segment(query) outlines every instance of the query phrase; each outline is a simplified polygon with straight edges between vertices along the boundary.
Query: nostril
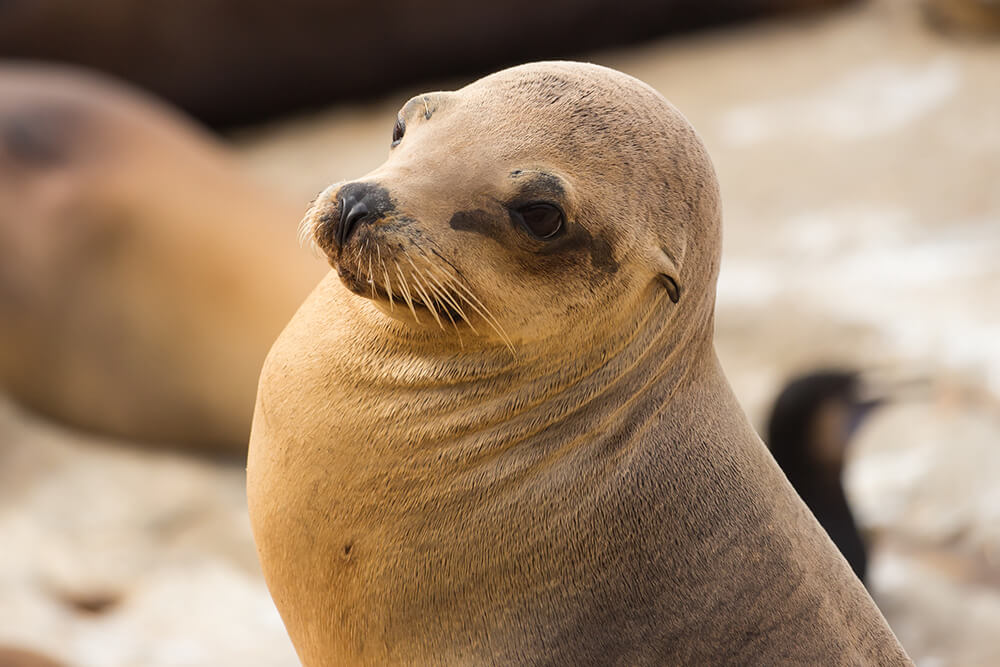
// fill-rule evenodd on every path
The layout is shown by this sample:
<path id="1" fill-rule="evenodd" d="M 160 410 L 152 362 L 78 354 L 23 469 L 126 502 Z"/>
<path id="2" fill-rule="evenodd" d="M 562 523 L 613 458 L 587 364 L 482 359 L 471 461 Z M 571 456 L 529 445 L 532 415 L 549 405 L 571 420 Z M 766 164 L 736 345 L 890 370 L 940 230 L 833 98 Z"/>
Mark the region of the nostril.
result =
<path id="1" fill-rule="evenodd" d="M 344 247 L 353 233 L 363 225 L 372 225 L 395 213 L 395 205 L 385 188 L 375 183 L 365 182 L 355 182 L 343 185 L 336 194 L 339 211 L 332 212 L 334 217 L 328 220 L 328 225 L 323 233 L 331 235 L 330 240 L 339 248 Z"/>
<path id="2" fill-rule="evenodd" d="M 359 221 L 369 214 L 369 208 L 363 200 L 351 197 L 343 200 L 341 210 L 342 211 L 340 225 L 338 231 L 338 241 L 342 247 L 349 237 L 353 229 Z"/>
<path id="3" fill-rule="evenodd" d="M 363 201 L 357 203 L 347 212 L 346 223 L 349 227 L 354 225 L 356 222 L 369 213 L 369 210 Z"/>

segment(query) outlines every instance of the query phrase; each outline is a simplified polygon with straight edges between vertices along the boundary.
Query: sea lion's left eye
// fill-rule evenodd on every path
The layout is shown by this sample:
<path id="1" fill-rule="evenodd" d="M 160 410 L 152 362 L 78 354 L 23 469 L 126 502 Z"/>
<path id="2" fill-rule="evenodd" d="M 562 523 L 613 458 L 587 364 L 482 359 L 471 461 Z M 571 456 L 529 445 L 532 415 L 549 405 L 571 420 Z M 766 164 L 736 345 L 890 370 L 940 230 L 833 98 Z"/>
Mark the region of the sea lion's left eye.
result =
<path id="1" fill-rule="evenodd" d="M 526 227 L 536 236 L 544 240 L 552 238 L 562 230 L 565 222 L 563 213 L 558 207 L 544 203 L 537 203 L 524 206 L 516 211 Z"/>
<path id="2" fill-rule="evenodd" d="M 393 129 L 391 146 L 398 145 L 402 138 L 405 132 L 405 123 L 402 118 L 397 118 Z"/>

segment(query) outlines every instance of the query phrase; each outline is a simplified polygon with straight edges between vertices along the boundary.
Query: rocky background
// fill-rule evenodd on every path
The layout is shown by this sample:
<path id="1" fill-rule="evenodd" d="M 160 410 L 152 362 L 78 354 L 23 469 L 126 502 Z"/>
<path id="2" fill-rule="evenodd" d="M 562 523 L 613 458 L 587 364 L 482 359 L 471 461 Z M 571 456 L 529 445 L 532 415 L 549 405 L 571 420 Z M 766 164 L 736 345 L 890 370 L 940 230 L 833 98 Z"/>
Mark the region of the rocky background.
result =
<path id="1" fill-rule="evenodd" d="M 873 545 L 870 584 L 873 595 L 912 657 L 923 666 L 1000 664 L 1000 43 L 932 29 L 914 4 L 883 0 L 809 18 L 739 27 L 589 56 L 591 60 L 629 72 L 663 92 L 700 130 L 720 172 L 727 230 L 718 298 L 717 348 L 738 396 L 759 427 L 777 390 L 791 373 L 823 366 L 857 366 L 905 390 L 866 424 L 852 449 L 847 481 L 852 501 Z M 243 470 L 237 465 L 158 452 L 72 431 L 38 418 L 0 397 L 0 644 L 35 649 L 73 666 L 294 665 L 296 658 L 258 572 L 245 506 Z M 385 158 L 396 108 L 419 89 L 452 87 L 464 81 L 436 81 L 385 99 L 241 131 L 231 137 L 250 172 L 265 186 L 283 188 L 307 201 L 330 182 L 362 175 Z M 303 250 L 302 262 L 319 261 Z"/>

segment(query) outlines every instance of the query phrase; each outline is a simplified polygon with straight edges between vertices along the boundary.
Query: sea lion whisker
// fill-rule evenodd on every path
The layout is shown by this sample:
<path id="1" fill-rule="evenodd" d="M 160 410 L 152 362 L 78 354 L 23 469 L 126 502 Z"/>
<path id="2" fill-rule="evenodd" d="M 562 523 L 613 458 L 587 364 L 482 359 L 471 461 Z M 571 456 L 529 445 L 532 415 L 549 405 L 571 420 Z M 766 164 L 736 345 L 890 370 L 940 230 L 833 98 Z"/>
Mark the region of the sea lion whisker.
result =
<path id="1" fill-rule="evenodd" d="M 380 246 L 376 245 L 376 249 L 378 256 L 378 260 L 383 272 L 385 283 L 384 287 L 388 296 L 389 301 L 390 311 L 394 311 L 394 300 L 391 282 L 386 266 L 381 257 Z"/>
<path id="2" fill-rule="evenodd" d="M 470 289 L 463 284 L 460 274 L 456 275 L 451 274 L 440 267 L 431 262 L 427 261 L 426 264 L 429 270 L 435 272 L 442 282 L 454 288 L 458 288 L 458 292 L 465 292 L 475 298 Z M 437 257 L 441 257 L 437 252 L 432 250 Z M 474 299 L 481 304 L 478 299 Z"/>
<path id="3" fill-rule="evenodd" d="M 460 344 L 460 348 L 464 349 L 464 342 L 460 331 L 454 316 L 452 314 L 452 310 L 447 307 L 443 308 L 445 314 L 452 325 Z M 437 293 L 441 296 L 440 292 Z M 461 320 L 461 317 L 458 318 Z"/>
<path id="4" fill-rule="evenodd" d="M 416 322 L 420 322 L 413 304 L 408 284 L 397 262 L 393 260 L 394 265 L 398 276 L 400 280 L 400 288 L 404 298 Z"/>
<path id="5" fill-rule="evenodd" d="M 500 337 L 511 352 L 514 352 L 514 347 L 508 336 L 497 319 L 492 313 L 475 295 L 468 287 L 458 280 L 453 280 L 452 284 L 459 290 L 455 293 L 464 300 L 474 310 L 479 314 Z"/>
<path id="6" fill-rule="evenodd" d="M 414 288 L 421 298 L 434 319 L 442 330 L 444 330 L 443 324 L 437 310 L 436 304 L 432 298 L 424 288 L 423 284 L 414 265 L 414 273 L 410 274 L 414 282 Z"/>
<path id="7" fill-rule="evenodd" d="M 425 276 L 429 281 L 433 281 L 440 291 L 441 296 L 451 310 L 455 312 L 461 320 L 465 321 L 475 333 L 475 327 L 468 321 L 464 312 L 447 286 L 433 274 L 436 269 L 433 265 L 427 264 Z"/>
<path id="8" fill-rule="evenodd" d="M 486 323 L 494 330 L 511 353 L 515 351 L 514 346 L 500 324 L 494 318 L 491 313 L 485 312 L 464 294 L 461 292 L 457 292 L 458 296 L 469 305 L 471 309 L 481 316 Z"/>
<path id="9" fill-rule="evenodd" d="M 458 279 L 465 280 L 464 274 L 461 271 L 454 263 L 439 253 L 434 247 L 429 248 L 431 253 L 432 253 L 451 268 L 455 273 Z"/>
<path id="10" fill-rule="evenodd" d="M 297 234 L 297 240 L 300 247 L 308 247 L 309 253 L 315 257 L 321 257 L 323 254 L 316 241 L 314 231 L 313 218 L 316 212 L 315 203 L 307 211 L 305 215 L 299 223 Z"/>
<path id="11" fill-rule="evenodd" d="M 452 325 L 459 340 L 460 346 L 464 350 L 464 346 L 460 332 L 454 317 L 443 292 L 442 288 L 434 283 L 431 275 L 416 267 L 419 273 L 423 276 L 426 282 L 426 286 L 431 293 L 432 297 L 435 301 L 435 307 L 441 310 L 445 315 Z"/>
<path id="12" fill-rule="evenodd" d="M 461 346 L 464 350 L 464 346 L 459 328 L 456 322 L 454 312 L 461 321 L 462 317 L 455 311 L 451 305 L 451 298 L 440 284 L 435 284 L 435 279 L 431 276 L 429 272 L 422 272 L 428 284 L 428 288 L 431 289 L 438 300 L 441 308 L 452 325 L 459 340 Z"/>
<path id="13" fill-rule="evenodd" d="M 437 310 L 436 304 L 424 288 L 423 284 L 419 276 L 419 270 L 408 255 L 404 257 L 410 264 L 413 269 L 411 276 L 415 284 L 415 289 L 420 295 L 423 300 L 425 305 L 441 329 L 444 330 L 444 327 Z"/>
<path id="14" fill-rule="evenodd" d="M 372 254 L 368 248 L 368 239 L 366 239 L 365 246 L 367 251 L 368 263 L 368 280 L 372 301 L 376 298 L 374 275 L 373 276 Z"/>
<path id="15" fill-rule="evenodd" d="M 311 220 L 314 209 L 311 205 L 303 217 L 298 224 L 297 235 L 297 239 L 300 246 L 304 248 L 311 230 Z"/>
<path id="16" fill-rule="evenodd" d="M 426 265 L 428 270 L 426 274 L 427 278 L 436 282 L 441 291 L 442 297 L 447 303 L 450 309 L 454 311 L 460 319 L 467 324 L 474 334 L 479 335 L 479 332 L 460 304 L 459 299 L 467 301 L 460 293 L 456 293 L 453 289 L 448 289 L 457 281 L 441 269 L 428 261 L 427 260 Z M 485 319 L 489 319 L 484 314 L 480 313 Z M 435 272 L 439 275 L 435 276 Z"/>

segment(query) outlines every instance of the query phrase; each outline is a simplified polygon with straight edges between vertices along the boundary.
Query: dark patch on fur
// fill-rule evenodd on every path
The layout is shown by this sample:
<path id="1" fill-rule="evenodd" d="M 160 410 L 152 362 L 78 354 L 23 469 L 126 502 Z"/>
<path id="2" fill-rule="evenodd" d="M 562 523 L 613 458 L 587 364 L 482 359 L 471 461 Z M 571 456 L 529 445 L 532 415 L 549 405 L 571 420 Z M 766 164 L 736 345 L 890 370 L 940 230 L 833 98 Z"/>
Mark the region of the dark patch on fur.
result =
<path id="1" fill-rule="evenodd" d="M 528 235 L 514 210 L 533 203 L 549 203 L 564 208 L 566 200 L 566 187 L 564 181 L 556 175 L 538 171 L 516 169 L 510 172 L 510 177 L 518 179 L 518 192 L 508 202 L 500 202 L 507 215 L 502 219 L 515 228 L 518 234 Z M 614 256 L 611 244 L 603 235 L 594 236 L 585 228 L 567 220 L 566 231 L 549 240 L 535 240 L 542 245 L 534 251 L 538 255 L 552 257 L 581 252 L 589 253 L 593 267 L 607 274 L 617 273 L 619 265 Z M 497 213 L 482 209 L 455 212 L 449 222 L 450 227 L 458 231 L 471 231 L 495 240 L 503 246 L 508 246 L 511 242 L 505 238 L 506 227 L 497 224 L 500 219 Z"/>
<path id="2" fill-rule="evenodd" d="M 508 204 L 512 209 L 536 201 L 552 200 L 556 205 L 565 202 L 566 192 L 562 179 L 557 176 L 542 172 L 515 170 L 510 173 L 511 178 L 524 179 L 518 181 L 519 192 Z"/>
<path id="3" fill-rule="evenodd" d="M 595 267 L 609 273 L 616 273 L 620 267 L 614 257 L 611 244 L 606 239 L 603 235 L 599 235 L 591 241 L 591 256 L 592 262 Z"/>
<path id="4" fill-rule="evenodd" d="M 558 240 L 552 244 L 552 251 L 559 252 L 568 252 L 589 251 L 592 267 L 612 275 L 618 271 L 619 265 L 614 257 L 611 245 L 603 235 L 594 236 L 586 229 L 576 224 L 564 238 Z"/>
<path id="5" fill-rule="evenodd" d="M 496 232 L 493 222 L 494 216 L 488 211 L 481 209 L 476 209 L 467 211 L 460 211 L 453 214 L 449 222 L 449 226 L 456 231 L 465 231 L 474 232 L 492 238 L 499 240 L 499 236 Z"/>
<path id="6" fill-rule="evenodd" d="M 614 257 L 611 245 L 603 235 L 594 236 L 580 225 L 572 225 L 568 232 L 550 241 L 538 241 L 542 244 L 535 254 L 548 257 L 584 252 L 589 253 L 593 267 L 605 273 L 612 274 L 618 271 L 619 265 Z M 473 232 L 494 240 L 506 247 L 510 243 L 504 240 L 503 231 L 496 225 L 497 215 L 486 210 L 476 209 L 456 212 L 449 221 L 449 226 L 454 230 Z M 520 225 L 511 214 L 511 225 Z M 518 229 L 517 233 L 527 235 L 526 231 Z"/>
<path id="7" fill-rule="evenodd" d="M 0 119 L 0 142 L 8 154 L 15 160 L 30 166 L 42 168 L 56 166 L 69 160 L 76 138 L 80 136 L 82 116 L 77 110 L 65 107 L 37 107 L 21 109 L 8 117 Z"/>

